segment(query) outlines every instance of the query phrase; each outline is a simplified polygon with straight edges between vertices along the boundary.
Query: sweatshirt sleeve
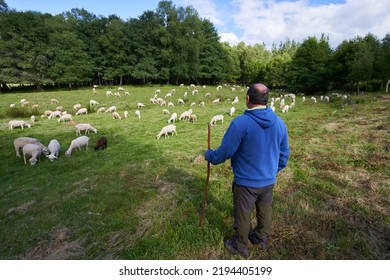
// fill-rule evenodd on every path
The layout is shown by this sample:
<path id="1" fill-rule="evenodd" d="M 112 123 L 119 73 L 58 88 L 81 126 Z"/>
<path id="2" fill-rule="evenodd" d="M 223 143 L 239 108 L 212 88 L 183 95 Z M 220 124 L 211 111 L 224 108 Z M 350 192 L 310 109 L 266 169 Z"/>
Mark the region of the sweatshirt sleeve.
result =
<path id="1" fill-rule="evenodd" d="M 218 149 L 214 150 L 210 149 L 205 153 L 205 159 L 215 165 L 222 163 L 233 156 L 235 152 L 238 148 L 241 142 L 242 137 L 239 132 L 237 125 L 233 121 L 229 127 L 224 136 Z"/>
<path id="2" fill-rule="evenodd" d="M 287 165 L 290 153 L 290 150 L 288 142 L 288 137 L 287 128 L 285 128 L 285 132 L 282 140 L 280 146 L 280 155 L 279 159 L 278 172 L 285 168 Z"/>

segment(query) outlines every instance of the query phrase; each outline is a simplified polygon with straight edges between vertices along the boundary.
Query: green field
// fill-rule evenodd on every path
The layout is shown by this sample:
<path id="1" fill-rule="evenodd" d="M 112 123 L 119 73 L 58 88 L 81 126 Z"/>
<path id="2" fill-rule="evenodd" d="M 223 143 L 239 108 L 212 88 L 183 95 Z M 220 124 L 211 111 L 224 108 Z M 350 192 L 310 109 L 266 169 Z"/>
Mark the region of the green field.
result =
<path id="1" fill-rule="evenodd" d="M 213 115 L 224 114 L 225 122 L 211 128 L 211 147 L 217 148 L 232 118 L 228 113 L 232 101 L 237 94 L 240 100 L 236 106 L 236 115 L 244 112 L 246 91 L 232 92 L 229 86 L 218 92 L 214 86 L 200 87 L 199 94 L 183 96 L 186 87 L 153 85 L 140 87 L 123 86 L 131 95 L 116 98 L 105 94 L 106 90 L 116 91 L 117 87 L 98 88 L 97 95 L 89 89 L 42 92 L 0 94 L 0 259 L 131 259 L 138 260 L 161 259 L 240 259 L 227 252 L 223 245 L 224 240 L 232 236 L 231 162 L 212 167 L 203 227 L 199 226 L 207 163 L 198 157 L 207 149 L 207 125 Z M 350 96 L 346 99 L 330 96 L 330 102 L 319 101 L 314 105 L 307 96 L 305 103 L 298 97 L 295 108 L 283 115 L 279 106 L 275 110 L 284 120 L 289 130 L 291 157 L 287 168 L 280 173 L 274 195 L 273 233 L 269 253 L 251 245 L 251 259 L 390 259 L 390 96 L 380 93 L 356 96 Z M 51 139 L 57 139 L 61 145 L 60 157 L 52 163 L 44 157 L 34 166 L 24 164 L 23 159 L 15 156 L 13 140 L 22 136 L 36 137 L 46 146 Z M 52 110 L 59 105 L 74 115 L 73 104 L 80 103 L 87 108 L 90 98 L 98 101 L 100 106 L 108 107 L 114 104 L 122 117 L 125 110 L 129 112 L 129 119 L 114 120 L 110 113 L 96 114 L 97 108 L 91 108 L 88 115 L 74 117 L 74 123 L 65 123 L 40 117 L 46 109 Z M 191 106 L 198 119 L 196 123 L 181 120 L 176 123 L 177 135 L 157 140 L 156 135 L 167 122 L 169 115 L 162 114 L 163 107 L 179 114 L 190 108 L 190 103 L 205 101 L 206 107 Z M 76 136 L 73 124 L 84 122 L 91 123 L 99 132 L 89 134 L 90 146 L 88 150 L 76 151 L 68 158 L 63 154 Z M 151 104 L 149 100 L 157 88 L 161 89 L 160 98 L 175 88 L 171 101 L 176 105 L 169 108 Z M 21 118 L 29 123 L 32 114 L 38 116 L 31 128 L 8 130 L 8 120 Z M 93 147 L 101 134 L 108 138 L 108 149 L 94 152 Z M 39 106 L 37 111 L 18 105 L 22 97 Z M 141 109 L 141 120 L 134 115 L 137 101 L 145 103 L 146 107 Z M 178 105 L 177 98 L 185 99 L 186 105 Z M 50 98 L 58 98 L 59 104 L 50 104 Z M 220 104 L 210 103 L 216 98 L 220 98 Z M 211 98 L 204 98 L 206 92 L 211 92 Z M 8 106 L 12 103 L 17 105 L 13 110 Z M 275 97 L 281 93 L 272 92 Z"/>

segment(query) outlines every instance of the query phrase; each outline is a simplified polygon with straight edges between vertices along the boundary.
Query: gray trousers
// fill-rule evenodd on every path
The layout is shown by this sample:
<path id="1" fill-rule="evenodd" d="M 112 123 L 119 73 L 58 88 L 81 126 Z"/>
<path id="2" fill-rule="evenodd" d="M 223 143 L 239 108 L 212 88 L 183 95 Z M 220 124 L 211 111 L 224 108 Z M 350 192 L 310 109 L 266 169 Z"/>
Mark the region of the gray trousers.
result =
<path id="1" fill-rule="evenodd" d="M 271 234 L 272 214 L 272 197 L 274 185 L 264 187 L 254 188 L 237 185 L 233 182 L 232 188 L 233 196 L 233 212 L 234 220 L 233 229 L 237 232 L 235 237 L 239 248 L 247 247 L 248 243 L 248 236 L 251 229 L 251 215 L 254 205 L 256 208 L 256 218 L 257 224 L 254 229 L 260 234 L 260 237 L 267 237 Z"/>

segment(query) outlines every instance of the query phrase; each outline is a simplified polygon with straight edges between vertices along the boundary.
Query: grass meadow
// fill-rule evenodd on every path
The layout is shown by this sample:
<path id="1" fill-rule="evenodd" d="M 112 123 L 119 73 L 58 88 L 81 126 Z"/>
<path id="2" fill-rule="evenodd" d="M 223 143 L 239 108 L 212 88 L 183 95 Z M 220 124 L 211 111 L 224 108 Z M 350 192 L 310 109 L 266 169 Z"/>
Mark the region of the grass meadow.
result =
<path id="1" fill-rule="evenodd" d="M 200 87 L 198 94 L 192 95 L 190 89 L 184 98 L 185 87 L 151 85 L 147 86 L 123 86 L 131 94 L 117 98 L 105 94 L 106 90 L 116 91 L 117 87 L 100 87 L 95 95 L 90 88 L 85 89 L 0 94 L 0 259 L 130 259 L 134 260 L 167 259 L 199 260 L 208 259 L 240 259 L 223 248 L 224 240 L 232 236 L 232 197 L 231 192 L 232 172 L 229 161 L 217 166 L 212 166 L 206 207 L 201 228 L 199 223 L 206 176 L 207 164 L 201 156 L 207 148 L 207 125 L 213 115 L 223 114 L 226 121 L 211 128 L 211 148 L 217 148 L 232 118 L 228 113 L 232 101 L 237 94 L 240 101 L 236 106 L 236 116 L 245 110 L 245 91 L 232 92 L 228 86 L 218 92 L 214 86 Z M 305 103 L 298 97 L 294 108 L 283 114 L 277 106 L 276 112 L 288 126 L 291 155 L 287 168 L 279 174 L 274 194 L 273 233 L 268 254 L 251 244 L 251 259 L 297 260 L 368 259 L 390 259 L 390 96 L 382 93 L 374 93 L 341 99 L 330 95 L 330 102 L 319 101 L 314 104 L 308 96 Z M 24 136 L 35 137 L 47 146 L 51 139 L 57 139 L 61 145 L 60 157 L 53 162 L 43 157 L 35 166 L 25 165 L 22 158 L 16 157 L 13 142 L 15 138 Z M 175 88 L 172 100 L 176 107 L 166 108 L 179 114 L 190 108 L 189 103 L 205 101 L 206 107 L 192 106 L 198 122 L 177 121 L 177 135 L 156 140 L 156 135 L 167 122 L 169 115 L 162 114 L 163 107 L 148 102 L 157 88 L 161 89 L 160 98 Z M 125 110 L 129 111 L 129 119 L 114 120 L 110 113 L 96 113 L 97 108 L 89 108 L 90 112 L 86 115 L 74 117 L 74 123 L 64 123 L 40 117 L 44 111 L 60 105 L 74 115 L 73 104 L 80 103 L 87 108 L 90 98 L 99 101 L 99 107 L 115 105 L 122 118 Z M 89 134 L 90 146 L 88 150 L 76 151 L 68 158 L 63 155 L 76 135 L 74 124 L 86 122 L 97 128 L 99 132 Z M 8 130 L 8 120 L 21 119 L 29 121 L 32 114 L 38 116 L 31 128 Z M 94 152 L 93 147 L 101 134 L 108 138 L 108 149 Z M 39 106 L 37 111 L 18 105 L 22 97 Z M 137 102 L 144 102 L 146 107 L 141 109 L 141 118 L 137 119 L 134 114 Z M 60 100 L 58 105 L 49 103 L 52 97 Z M 187 104 L 179 106 L 177 98 L 183 98 Z M 210 103 L 215 98 L 221 98 L 219 105 Z M 211 98 L 204 98 L 206 92 L 211 92 Z M 12 103 L 17 104 L 14 110 L 8 106 Z M 273 91 L 272 96 L 281 95 Z"/>

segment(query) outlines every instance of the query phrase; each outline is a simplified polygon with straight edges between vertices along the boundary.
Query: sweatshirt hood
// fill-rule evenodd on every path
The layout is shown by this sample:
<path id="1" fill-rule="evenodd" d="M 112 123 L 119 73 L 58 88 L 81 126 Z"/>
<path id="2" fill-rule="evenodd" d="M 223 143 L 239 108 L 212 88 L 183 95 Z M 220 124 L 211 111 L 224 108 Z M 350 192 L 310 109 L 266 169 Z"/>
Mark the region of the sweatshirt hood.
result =
<path id="1" fill-rule="evenodd" d="M 275 123 L 277 116 L 270 107 L 266 107 L 265 109 L 259 109 L 245 110 L 244 115 L 246 115 L 253 119 L 255 122 L 263 128 L 266 128 L 270 127 Z"/>

